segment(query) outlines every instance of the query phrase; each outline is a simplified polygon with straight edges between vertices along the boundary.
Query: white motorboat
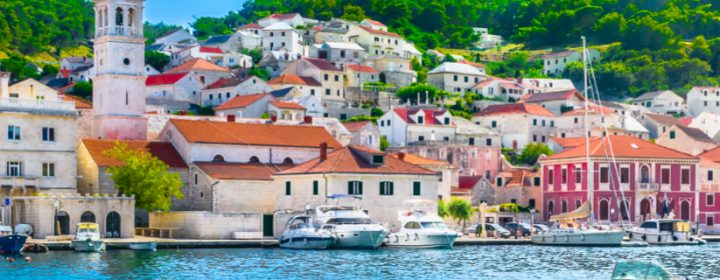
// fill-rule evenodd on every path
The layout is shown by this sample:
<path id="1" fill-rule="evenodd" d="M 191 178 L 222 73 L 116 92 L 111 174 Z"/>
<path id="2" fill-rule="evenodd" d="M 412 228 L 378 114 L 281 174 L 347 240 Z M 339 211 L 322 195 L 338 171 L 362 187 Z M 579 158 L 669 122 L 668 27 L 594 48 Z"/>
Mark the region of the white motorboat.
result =
<path id="1" fill-rule="evenodd" d="M 414 206 L 405 211 L 400 211 L 397 216 L 401 226 L 400 231 L 389 234 L 385 243 L 388 246 L 423 248 L 451 248 L 458 237 L 462 236 L 454 230 L 449 229 L 442 219 L 435 213 L 434 202 L 427 200 L 409 200 L 404 202 L 406 204 L 413 204 Z"/>
<path id="2" fill-rule="evenodd" d="M 588 217 L 591 211 L 589 203 L 586 202 L 579 208 L 572 212 L 552 216 L 549 220 L 556 221 L 555 227 L 549 231 L 535 233 L 531 238 L 532 244 L 543 245 L 570 246 L 621 246 L 624 236 L 624 231 L 620 229 L 611 229 L 598 226 L 592 227 L 585 227 L 575 222 L 575 219 L 579 219 Z"/>
<path id="3" fill-rule="evenodd" d="M 328 230 L 320 228 L 320 226 L 312 223 L 312 217 L 305 215 L 299 215 L 291 218 L 288 222 L 285 230 L 279 240 L 279 246 L 283 248 L 298 249 L 325 249 L 332 245 L 335 241 L 335 236 Z"/>
<path id="4" fill-rule="evenodd" d="M 675 275 L 670 272 L 658 262 L 652 261 L 645 261 L 633 260 L 631 261 L 622 261 L 617 263 L 613 269 L 613 273 L 610 279 L 613 280 L 626 280 L 647 279 L 670 280 L 684 280 L 684 277 Z"/>
<path id="5" fill-rule="evenodd" d="M 335 236 L 336 240 L 332 247 L 337 248 L 356 248 L 375 249 L 381 246 L 389 231 L 382 225 L 372 222 L 369 216 L 360 209 L 362 208 L 349 205 L 340 205 L 340 200 L 347 199 L 360 200 L 360 196 L 344 195 L 331 195 L 326 198 L 337 201 L 335 205 L 321 205 L 316 208 L 316 219 L 322 224 L 322 228 L 328 230 Z"/>
<path id="6" fill-rule="evenodd" d="M 157 247 L 157 243 L 155 242 L 134 242 L 136 243 L 132 243 L 128 244 L 128 246 L 131 250 L 146 251 L 156 251 Z"/>
<path id="7" fill-rule="evenodd" d="M 690 224 L 682 220 L 672 219 L 653 219 L 643 222 L 639 227 L 635 227 L 627 231 L 627 235 L 631 241 L 643 241 L 653 245 L 694 245 L 705 244 L 706 241 L 696 236 L 692 236 L 690 232 Z"/>
<path id="8" fill-rule="evenodd" d="M 71 242 L 71 246 L 74 251 L 83 252 L 97 252 L 105 250 L 105 244 L 100 235 L 99 228 L 98 224 L 94 223 L 79 223 L 76 230 L 76 234 L 74 238 Z"/>

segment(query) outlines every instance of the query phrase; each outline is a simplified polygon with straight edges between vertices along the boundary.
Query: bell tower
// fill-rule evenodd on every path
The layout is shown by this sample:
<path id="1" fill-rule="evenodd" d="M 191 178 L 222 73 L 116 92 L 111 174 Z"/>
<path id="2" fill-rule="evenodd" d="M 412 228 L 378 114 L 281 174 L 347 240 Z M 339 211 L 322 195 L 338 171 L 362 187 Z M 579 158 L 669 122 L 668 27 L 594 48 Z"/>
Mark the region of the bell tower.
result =
<path id="1" fill-rule="evenodd" d="M 144 116 L 145 108 L 144 46 L 143 25 L 143 18 L 144 0 L 94 0 L 95 10 L 94 66 L 96 70 L 96 76 L 93 80 L 93 136 L 105 139 L 125 139 L 142 140 L 146 139 L 147 120 Z"/>

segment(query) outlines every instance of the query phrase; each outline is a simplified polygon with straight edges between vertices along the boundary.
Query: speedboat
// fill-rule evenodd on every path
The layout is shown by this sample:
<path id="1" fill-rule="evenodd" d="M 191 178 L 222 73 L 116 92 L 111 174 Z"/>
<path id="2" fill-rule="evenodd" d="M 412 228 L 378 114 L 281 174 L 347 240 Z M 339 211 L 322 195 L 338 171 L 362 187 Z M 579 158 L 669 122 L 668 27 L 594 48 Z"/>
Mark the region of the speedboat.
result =
<path id="1" fill-rule="evenodd" d="M 12 228 L 10 226 L 6 226 L 0 225 L 0 254 L 18 254 L 21 250 L 27 239 L 27 235 L 18 234 L 12 232 Z"/>
<path id="2" fill-rule="evenodd" d="M 335 241 L 335 236 L 330 231 L 323 229 L 318 225 L 312 223 L 312 218 L 307 215 L 299 215 L 291 218 L 288 222 L 285 230 L 279 240 L 279 246 L 283 248 L 298 249 L 325 249 L 332 245 Z"/>
<path id="3" fill-rule="evenodd" d="M 651 261 L 644 261 L 635 260 L 631 261 L 622 261 L 617 263 L 614 268 L 613 273 L 610 279 L 613 280 L 634 280 L 638 279 L 677 280 L 684 280 L 684 277 L 674 275 L 657 262 Z"/>
<path id="4" fill-rule="evenodd" d="M 586 202 L 577 209 L 572 212 L 551 216 L 550 220 L 557 222 L 550 231 L 543 232 L 539 232 L 531 236 L 531 240 L 533 244 L 542 245 L 567 246 L 621 246 L 624 236 L 624 231 L 620 229 L 612 229 L 599 226 L 584 226 L 579 224 L 574 220 L 589 217 L 591 212 L 590 204 Z"/>
<path id="5" fill-rule="evenodd" d="M 329 231 L 335 236 L 336 240 L 332 247 L 337 248 L 348 248 L 375 249 L 381 246 L 389 231 L 382 224 L 373 223 L 369 216 L 358 207 L 351 205 L 340 205 L 340 200 L 346 199 L 361 200 L 361 196 L 341 195 L 331 195 L 326 198 L 335 200 L 336 204 L 332 205 L 328 204 L 316 207 L 316 219 L 322 224 L 322 228 Z"/>
<path id="6" fill-rule="evenodd" d="M 694 245 L 705 244 L 706 241 L 696 236 L 692 236 L 690 232 L 690 224 L 682 220 L 672 219 L 652 219 L 644 222 L 638 227 L 635 227 L 627 231 L 627 235 L 631 241 L 643 241 L 653 245 Z"/>
<path id="7" fill-rule="evenodd" d="M 76 230 L 76 234 L 74 238 L 71 242 L 71 246 L 74 251 L 81 252 L 97 252 L 105 250 L 105 244 L 101 237 L 99 232 L 99 228 L 98 224 L 94 223 L 79 223 Z"/>
<path id="8" fill-rule="evenodd" d="M 430 207 L 434 208 L 434 202 L 427 200 L 410 200 L 403 203 L 417 204 L 406 211 L 400 211 L 397 216 L 401 226 L 400 231 L 389 234 L 385 242 L 387 246 L 407 247 L 422 248 L 452 248 L 453 244 L 461 235 L 455 231 L 448 228 L 442 219 L 434 212 L 428 211 Z"/>

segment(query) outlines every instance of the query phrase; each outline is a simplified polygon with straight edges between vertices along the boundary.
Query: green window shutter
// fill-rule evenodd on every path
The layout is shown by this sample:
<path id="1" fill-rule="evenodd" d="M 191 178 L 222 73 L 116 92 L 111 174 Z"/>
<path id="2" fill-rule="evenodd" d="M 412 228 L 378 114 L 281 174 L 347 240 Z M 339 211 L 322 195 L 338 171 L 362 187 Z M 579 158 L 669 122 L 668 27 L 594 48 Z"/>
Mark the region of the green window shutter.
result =
<path id="1" fill-rule="evenodd" d="M 675 131 L 670 131 L 670 139 L 675 139 L 676 137 Z"/>
<path id="2" fill-rule="evenodd" d="M 285 187 L 285 194 L 286 196 L 290 196 L 291 194 L 291 182 L 287 181 L 286 180 Z"/>
<path id="3" fill-rule="evenodd" d="M 420 196 L 421 194 L 421 186 L 420 182 L 413 182 L 413 195 L 416 196 Z"/>
<path id="4" fill-rule="evenodd" d="M 318 195 L 319 193 L 319 182 L 317 181 L 313 181 L 313 195 Z"/>
<path id="5" fill-rule="evenodd" d="M 390 183 L 390 191 L 389 195 L 394 195 L 394 183 Z"/>
<path id="6" fill-rule="evenodd" d="M 363 184 L 362 182 L 358 182 L 359 184 L 359 186 L 358 195 L 362 195 L 363 193 Z"/>
<path id="7" fill-rule="evenodd" d="M 353 181 L 349 181 L 348 184 L 348 194 L 351 195 L 353 194 Z"/>
<path id="8" fill-rule="evenodd" d="M 496 180 L 496 185 L 499 187 L 503 186 L 502 185 L 502 179 L 501 177 L 497 177 Z"/>

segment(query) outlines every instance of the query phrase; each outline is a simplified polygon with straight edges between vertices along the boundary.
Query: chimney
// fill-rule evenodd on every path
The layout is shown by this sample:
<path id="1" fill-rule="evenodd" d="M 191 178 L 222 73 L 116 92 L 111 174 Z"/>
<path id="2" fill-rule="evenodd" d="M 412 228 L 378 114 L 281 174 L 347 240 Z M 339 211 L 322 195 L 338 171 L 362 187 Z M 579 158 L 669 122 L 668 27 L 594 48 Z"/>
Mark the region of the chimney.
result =
<path id="1" fill-rule="evenodd" d="M 277 122 L 277 115 L 271 115 L 270 119 L 271 121 L 271 123 L 273 123 Z"/>
<path id="2" fill-rule="evenodd" d="M 320 145 L 320 162 L 327 160 L 327 150 L 328 146 L 327 142 L 322 142 Z"/>
<path id="3" fill-rule="evenodd" d="M 236 116 L 232 114 L 230 114 L 226 116 L 227 122 L 235 122 L 236 118 Z"/>
<path id="4" fill-rule="evenodd" d="M 401 152 L 397 154 L 399 160 L 400 159 L 402 161 L 406 160 L 405 159 L 406 154 L 403 152 Z"/>
<path id="5" fill-rule="evenodd" d="M 10 73 L 8 72 L 0 72 L 0 98 L 9 98 L 9 87 Z"/>
<path id="6" fill-rule="evenodd" d="M 311 116 L 306 116 L 308 115 L 304 116 L 304 123 L 307 124 L 312 124 L 313 122 L 313 117 Z"/>

